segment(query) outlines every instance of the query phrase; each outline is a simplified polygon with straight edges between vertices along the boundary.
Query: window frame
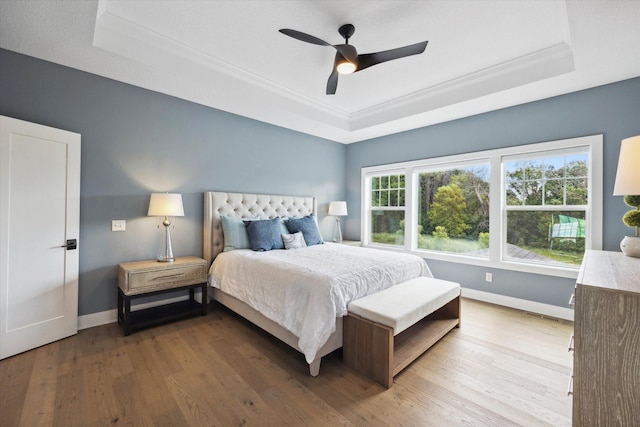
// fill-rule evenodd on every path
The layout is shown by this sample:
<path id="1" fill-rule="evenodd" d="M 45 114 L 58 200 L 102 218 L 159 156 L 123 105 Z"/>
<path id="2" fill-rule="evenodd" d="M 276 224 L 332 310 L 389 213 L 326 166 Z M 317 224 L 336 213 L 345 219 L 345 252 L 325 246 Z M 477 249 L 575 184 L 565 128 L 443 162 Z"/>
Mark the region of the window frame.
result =
<path id="1" fill-rule="evenodd" d="M 585 250 L 602 248 L 603 166 L 603 134 L 545 142 L 528 144 L 497 149 L 419 160 L 361 168 L 361 235 L 362 245 L 411 253 L 430 259 L 462 263 L 486 267 L 571 278 L 577 278 L 578 266 L 553 266 L 527 263 L 503 258 L 506 239 L 506 208 L 504 163 L 516 157 L 535 157 L 537 152 L 540 156 L 545 152 L 557 152 L 585 148 L 589 154 L 588 205 L 575 205 L 581 208 L 586 206 L 585 210 L 588 221 L 588 237 L 585 241 Z M 490 168 L 489 219 L 490 241 L 488 258 L 417 249 L 418 209 L 418 176 L 421 171 L 464 166 L 473 163 L 488 163 Z M 404 245 L 390 245 L 371 242 L 370 217 L 371 178 L 378 175 L 405 173 L 405 216 Z M 552 204 L 542 208 L 555 209 Z M 566 209 L 567 205 L 561 205 Z"/>
<path id="2" fill-rule="evenodd" d="M 367 207 L 366 212 L 363 208 L 363 214 L 362 225 L 366 222 L 369 232 L 367 236 L 367 240 L 370 245 L 381 246 L 392 248 L 401 248 L 397 245 L 388 245 L 370 242 L 371 238 L 371 216 L 373 211 L 404 211 L 405 215 L 404 248 L 406 248 L 407 242 L 407 199 L 409 195 L 408 190 L 413 187 L 409 184 L 407 176 L 404 169 L 394 168 L 392 169 L 386 169 L 379 173 L 372 173 L 368 175 L 368 179 L 361 181 L 366 183 L 366 195 L 363 191 L 362 198 L 362 206 L 365 206 L 365 198 Z M 405 185 L 404 189 L 405 193 L 404 197 L 405 201 L 404 206 L 371 206 L 371 201 L 370 196 L 372 192 L 372 178 L 382 176 L 401 175 L 399 174 L 404 174 Z"/>

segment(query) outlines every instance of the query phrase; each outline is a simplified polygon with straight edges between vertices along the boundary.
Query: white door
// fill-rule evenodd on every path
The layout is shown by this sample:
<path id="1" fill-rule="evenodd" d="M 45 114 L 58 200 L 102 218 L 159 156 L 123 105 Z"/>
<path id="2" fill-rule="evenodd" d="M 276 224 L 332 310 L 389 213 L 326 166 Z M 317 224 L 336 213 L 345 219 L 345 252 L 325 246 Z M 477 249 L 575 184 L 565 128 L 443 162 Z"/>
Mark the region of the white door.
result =
<path id="1" fill-rule="evenodd" d="M 0 359 L 64 338 L 77 333 L 78 301 L 78 250 L 73 248 L 73 239 L 78 239 L 79 229 L 80 169 L 80 135 L 57 129 L 0 116 Z"/>

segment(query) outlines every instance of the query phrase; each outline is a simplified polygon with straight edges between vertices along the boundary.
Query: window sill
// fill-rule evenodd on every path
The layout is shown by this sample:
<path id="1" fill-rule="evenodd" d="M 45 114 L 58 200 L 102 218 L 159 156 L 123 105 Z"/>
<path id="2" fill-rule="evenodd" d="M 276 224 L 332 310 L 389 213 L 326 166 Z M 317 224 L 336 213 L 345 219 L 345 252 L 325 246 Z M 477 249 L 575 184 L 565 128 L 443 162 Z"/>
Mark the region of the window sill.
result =
<path id="1" fill-rule="evenodd" d="M 491 261 L 486 258 L 482 258 L 462 255 L 458 255 L 439 253 L 422 250 L 407 250 L 401 247 L 395 247 L 390 245 L 376 244 L 362 245 L 365 247 L 407 253 L 419 256 L 427 260 L 433 260 L 451 262 L 489 268 L 523 272 L 528 273 L 575 279 L 577 279 L 579 269 L 579 265 L 574 268 L 558 266 L 554 267 L 546 265 L 529 264 L 521 263 L 514 261 Z"/>

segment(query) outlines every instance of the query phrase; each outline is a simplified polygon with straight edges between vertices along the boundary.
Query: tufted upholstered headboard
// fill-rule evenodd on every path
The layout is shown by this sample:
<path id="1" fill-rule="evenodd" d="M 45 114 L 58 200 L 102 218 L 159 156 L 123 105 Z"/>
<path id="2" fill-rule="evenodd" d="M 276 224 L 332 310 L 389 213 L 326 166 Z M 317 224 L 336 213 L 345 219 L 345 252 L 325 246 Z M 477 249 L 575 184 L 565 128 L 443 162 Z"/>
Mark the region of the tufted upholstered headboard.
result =
<path id="1" fill-rule="evenodd" d="M 223 234 L 220 220 L 220 216 L 235 216 L 241 218 L 255 218 L 268 219 L 276 217 L 303 217 L 317 212 L 317 200 L 313 197 L 305 197 L 220 192 L 204 192 L 203 244 L 203 255 L 210 267 L 212 261 L 224 248 Z"/>

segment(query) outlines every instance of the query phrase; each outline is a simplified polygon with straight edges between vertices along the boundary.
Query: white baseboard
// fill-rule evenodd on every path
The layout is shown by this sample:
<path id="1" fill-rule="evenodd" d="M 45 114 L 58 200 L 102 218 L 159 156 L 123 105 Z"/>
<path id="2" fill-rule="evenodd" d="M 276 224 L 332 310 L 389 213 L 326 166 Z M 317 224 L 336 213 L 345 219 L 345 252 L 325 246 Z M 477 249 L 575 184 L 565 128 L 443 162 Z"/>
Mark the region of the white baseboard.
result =
<path id="1" fill-rule="evenodd" d="M 501 295 L 467 288 L 462 288 L 461 292 L 463 297 L 517 309 L 559 319 L 573 321 L 575 312 L 571 309 Z M 79 316 L 78 321 L 78 329 L 80 330 L 102 325 L 117 322 L 117 309 L 110 310 Z M 131 307 L 133 311 L 185 300 L 189 297 L 187 295 L 169 299 L 140 304 Z M 196 295 L 196 299 L 199 299 L 199 295 Z"/>
<path id="2" fill-rule="evenodd" d="M 80 330 L 116 322 L 117 320 L 117 309 L 110 310 L 79 316 L 78 321 L 78 329 Z M 131 310 L 134 311 L 185 300 L 188 300 L 188 295 L 184 295 L 178 297 L 134 305 L 131 306 Z M 195 295 L 196 300 L 200 302 L 199 294 Z"/>
<path id="3" fill-rule="evenodd" d="M 102 325 L 112 323 L 117 321 L 117 309 L 84 315 L 78 317 L 78 330 L 80 330 Z"/>
<path id="4" fill-rule="evenodd" d="M 562 319 L 570 321 L 574 321 L 574 310 L 567 308 L 511 297 L 501 295 L 467 288 L 462 288 L 461 293 L 463 297 L 517 309 L 558 319 Z"/>

